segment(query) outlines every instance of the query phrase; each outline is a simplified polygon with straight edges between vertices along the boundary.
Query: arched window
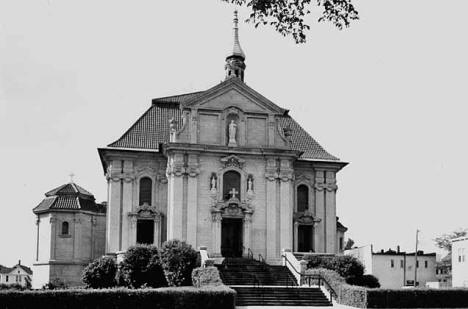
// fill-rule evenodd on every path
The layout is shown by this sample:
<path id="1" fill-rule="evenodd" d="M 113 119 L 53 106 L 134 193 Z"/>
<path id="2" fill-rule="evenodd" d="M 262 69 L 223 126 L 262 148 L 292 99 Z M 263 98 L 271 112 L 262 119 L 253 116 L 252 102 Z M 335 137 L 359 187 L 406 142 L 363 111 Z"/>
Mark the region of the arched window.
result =
<path id="1" fill-rule="evenodd" d="M 62 222 L 62 226 L 61 233 L 63 235 L 68 235 L 69 233 L 69 223 L 67 221 L 63 221 L 65 222 Z"/>
<path id="2" fill-rule="evenodd" d="M 146 203 L 149 205 L 153 204 L 152 203 L 152 180 L 148 177 L 144 177 L 140 179 L 139 194 L 139 205 L 142 205 Z"/>
<path id="3" fill-rule="evenodd" d="M 309 190 L 307 186 L 305 185 L 299 185 L 297 188 L 297 210 L 298 212 L 302 212 L 308 210 L 309 208 Z"/>
<path id="4" fill-rule="evenodd" d="M 241 175 L 238 172 L 234 171 L 229 171 L 223 174 L 223 194 L 224 200 L 227 200 L 234 196 L 240 200 Z"/>

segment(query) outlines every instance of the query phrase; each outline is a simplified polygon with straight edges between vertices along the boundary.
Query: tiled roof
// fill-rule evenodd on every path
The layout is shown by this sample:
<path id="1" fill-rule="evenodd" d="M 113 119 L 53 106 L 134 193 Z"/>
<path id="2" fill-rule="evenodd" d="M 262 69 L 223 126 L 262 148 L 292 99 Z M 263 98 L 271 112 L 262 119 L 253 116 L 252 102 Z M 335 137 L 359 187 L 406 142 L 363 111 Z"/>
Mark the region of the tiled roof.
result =
<path id="1" fill-rule="evenodd" d="M 74 183 L 67 183 L 52 190 L 44 194 L 47 196 L 62 195 L 74 194 L 78 193 L 86 196 L 93 197 L 93 194 L 81 187 Z"/>
<path id="2" fill-rule="evenodd" d="M 121 148 L 152 149 L 159 149 L 159 145 L 169 141 L 169 121 L 172 117 L 180 125 L 182 122 L 182 114 L 179 105 L 201 96 L 204 92 L 196 92 L 186 94 L 154 99 L 151 107 L 134 123 L 132 127 L 128 130 L 116 141 L 108 145 L 108 147 Z M 289 128 L 292 130 L 291 134 L 291 146 L 293 150 L 298 150 L 303 152 L 301 159 L 307 159 L 333 161 L 339 161 L 338 158 L 330 154 L 314 139 L 293 119 L 287 115 L 282 115 L 279 120 L 281 128 Z"/>
<path id="3" fill-rule="evenodd" d="M 68 183 L 46 193 L 46 198 L 41 201 L 33 210 L 34 213 L 38 213 L 53 210 L 85 210 L 97 212 L 106 212 L 105 207 L 95 203 L 95 199 L 92 193 L 73 183 Z"/>
<path id="4" fill-rule="evenodd" d="M 13 267 L 9 268 L 2 265 L 0 265 L 0 273 L 3 274 L 8 274 L 12 272 L 15 268 L 15 267 L 19 267 L 23 269 L 28 275 L 32 275 L 33 272 L 32 271 L 29 267 L 19 264 L 18 264 Z"/>

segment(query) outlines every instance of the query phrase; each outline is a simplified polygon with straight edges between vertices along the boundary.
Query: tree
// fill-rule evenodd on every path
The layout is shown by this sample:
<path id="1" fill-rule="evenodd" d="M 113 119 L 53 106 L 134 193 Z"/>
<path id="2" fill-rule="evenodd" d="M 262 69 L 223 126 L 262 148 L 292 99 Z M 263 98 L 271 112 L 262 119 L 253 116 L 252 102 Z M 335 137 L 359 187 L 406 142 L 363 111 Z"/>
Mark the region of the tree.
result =
<path id="1" fill-rule="evenodd" d="M 277 31 L 284 36 L 292 35 L 297 44 L 306 42 L 306 38 L 305 31 L 311 29 L 304 19 L 311 13 L 312 0 L 221 0 L 241 6 L 245 6 L 250 7 L 252 11 L 249 17 L 246 21 L 251 22 L 257 27 L 260 25 L 270 25 Z M 315 0 L 317 6 L 323 9 L 322 13 L 317 22 L 328 21 L 335 25 L 339 30 L 349 27 L 352 21 L 359 19 L 358 12 L 350 0 Z"/>
<path id="2" fill-rule="evenodd" d="M 352 249 L 355 243 L 354 240 L 353 240 L 350 238 L 348 238 L 345 246 L 344 250 L 348 250 Z"/>
<path id="3" fill-rule="evenodd" d="M 459 229 L 449 234 L 444 234 L 434 239 L 435 244 L 436 244 L 439 248 L 447 250 L 450 254 L 451 253 L 452 245 L 451 240 L 459 237 L 466 236 L 468 230 L 466 229 Z"/>
<path id="4" fill-rule="evenodd" d="M 160 253 L 161 263 L 169 286 L 188 286 L 192 285 L 192 273 L 193 269 L 201 265 L 197 265 L 197 252 L 188 244 L 183 241 L 175 240 L 170 240 L 163 243 Z"/>

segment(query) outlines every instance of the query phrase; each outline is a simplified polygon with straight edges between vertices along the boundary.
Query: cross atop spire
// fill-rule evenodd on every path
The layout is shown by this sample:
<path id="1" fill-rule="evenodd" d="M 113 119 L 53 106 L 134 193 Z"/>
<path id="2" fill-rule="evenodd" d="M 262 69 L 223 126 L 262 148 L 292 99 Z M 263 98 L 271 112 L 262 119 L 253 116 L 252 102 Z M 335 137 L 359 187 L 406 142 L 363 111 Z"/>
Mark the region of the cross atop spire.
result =
<path id="1" fill-rule="evenodd" d="M 246 57 L 240 45 L 239 39 L 238 18 L 237 11 L 234 11 L 233 28 L 233 49 L 226 58 L 226 63 L 225 67 L 226 75 L 226 79 L 235 77 L 240 78 L 243 82 L 244 78 L 244 73 L 246 66 L 244 62 Z"/>
<path id="2" fill-rule="evenodd" d="M 70 183 L 74 183 L 74 180 L 73 179 L 75 175 L 72 171 L 69 175 L 70 179 Z"/>

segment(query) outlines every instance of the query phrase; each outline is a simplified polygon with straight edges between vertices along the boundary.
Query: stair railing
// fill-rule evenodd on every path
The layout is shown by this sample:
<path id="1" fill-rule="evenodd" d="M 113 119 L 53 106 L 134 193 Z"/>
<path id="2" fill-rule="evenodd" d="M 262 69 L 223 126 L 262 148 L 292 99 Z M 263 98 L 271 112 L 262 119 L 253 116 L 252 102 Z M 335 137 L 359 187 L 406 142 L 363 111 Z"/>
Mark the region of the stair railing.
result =
<path id="1" fill-rule="evenodd" d="M 331 286 L 324 277 L 319 274 L 305 274 L 297 270 L 295 266 L 290 262 L 286 255 L 283 254 L 282 256 L 284 259 L 291 267 L 287 267 L 290 269 L 294 270 L 295 273 L 299 275 L 300 281 L 299 279 L 298 285 L 300 286 L 304 284 L 308 284 L 309 288 L 312 284 L 312 282 L 316 280 L 319 287 L 323 286 L 329 291 L 330 295 L 330 300 L 333 298 L 337 299 L 337 294 Z"/>

